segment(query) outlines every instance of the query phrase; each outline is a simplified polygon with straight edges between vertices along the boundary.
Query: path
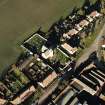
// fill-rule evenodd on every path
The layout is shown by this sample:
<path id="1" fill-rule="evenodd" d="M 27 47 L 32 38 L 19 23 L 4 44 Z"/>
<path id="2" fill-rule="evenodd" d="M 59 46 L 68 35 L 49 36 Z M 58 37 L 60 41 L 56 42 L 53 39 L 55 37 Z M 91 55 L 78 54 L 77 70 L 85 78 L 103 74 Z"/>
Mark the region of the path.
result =
<path id="1" fill-rule="evenodd" d="M 76 64 L 76 65 L 75 69 L 77 67 L 83 62 L 87 59 L 92 52 L 97 51 L 98 47 L 98 42 L 101 37 L 105 34 L 105 23 L 99 34 L 95 40 L 90 47 L 85 50 L 83 55 L 79 58 Z"/>

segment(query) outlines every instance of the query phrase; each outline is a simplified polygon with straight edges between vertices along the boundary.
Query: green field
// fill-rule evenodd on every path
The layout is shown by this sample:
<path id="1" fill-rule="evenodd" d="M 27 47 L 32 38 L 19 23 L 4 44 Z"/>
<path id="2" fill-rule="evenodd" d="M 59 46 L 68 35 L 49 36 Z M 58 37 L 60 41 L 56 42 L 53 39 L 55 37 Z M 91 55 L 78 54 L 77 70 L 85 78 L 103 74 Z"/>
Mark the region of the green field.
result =
<path id="1" fill-rule="evenodd" d="M 58 20 L 61 16 L 66 16 L 71 11 L 74 6 L 79 6 L 83 4 L 84 0 L 0 0 L 0 74 L 3 70 L 3 68 L 7 67 L 7 66 L 15 61 L 21 50 L 19 45 L 20 45 L 23 40 L 30 34 L 34 32 L 32 31 L 36 31 L 41 25 L 43 28 L 43 30 L 47 30 L 50 25 L 54 22 Z"/>

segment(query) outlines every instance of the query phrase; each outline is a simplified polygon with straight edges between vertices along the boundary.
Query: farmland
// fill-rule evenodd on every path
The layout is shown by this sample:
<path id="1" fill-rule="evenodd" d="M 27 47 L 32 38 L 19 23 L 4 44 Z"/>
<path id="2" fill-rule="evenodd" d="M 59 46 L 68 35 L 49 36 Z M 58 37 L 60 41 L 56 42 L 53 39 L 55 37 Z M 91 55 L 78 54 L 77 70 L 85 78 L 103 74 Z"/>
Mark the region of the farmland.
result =
<path id="1" fill-rule="evenodd" d="M 26 38 L 32 33 L 36 31 L 40 26 L 42 26 L 44 31 L 47 31 L 51 24 L 57 21 L 61 16 L 65 16 L 68 15 L 73 8 L 73 7 L 77 6 L 78 7 L 82 5 L 84 1 L 85 0 L 0 0 L 0 74 L 1 74 L 4 68 L 15 61 L 21 51 L 20 46 L 21 42 Z M 95 0 L 91 0 L 93 1 Z"/>

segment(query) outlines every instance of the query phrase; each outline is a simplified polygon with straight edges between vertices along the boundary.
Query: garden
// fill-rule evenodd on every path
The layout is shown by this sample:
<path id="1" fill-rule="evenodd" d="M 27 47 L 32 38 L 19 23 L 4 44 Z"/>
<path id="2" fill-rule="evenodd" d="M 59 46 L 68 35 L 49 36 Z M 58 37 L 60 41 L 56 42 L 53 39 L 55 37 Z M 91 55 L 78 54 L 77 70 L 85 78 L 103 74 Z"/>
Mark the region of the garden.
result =
<path id="1" fill-rule="evenodd" d="M 41 50 L 42 46 L 46 43 L 46 39 L 45 39 L 41 36 L 38 34 L 36 34 L 34 35 L 26 41 L 25 41 L 23 45 L 25 46 L 23 47 L 25 47 L 29 50 L 34 53 L 35 52 L 33 52 L 35 48 L 36 52 L 39 52 L 37 53 L 41 52 Z M 32 51 L 32 49 L 33 49 L 33 50 Z"/>
<path id="2" fill-rule="evenodd" d="M 53 57 L 49 58 L 48 60 L 54 68 L 59 69 L 63 69 L 70 61 L 71 59 L 66 55 L 58 48 L 55 48 L 53 51 L 53 55 L 54 53 Z M 58 68 L 56 68 L 56 67 L 57 67 Z"/>
<path id="3" fill-rule="evenodd" d="M 6 79 L 3 79 L 3 82 L 12 93 L 13 95 L 16 94 L 26 86 L 30 81 L 18 68 L 14 68 L 16 69 L 12 69 L 9 71 L 8 72 L 4 78 Z"/>

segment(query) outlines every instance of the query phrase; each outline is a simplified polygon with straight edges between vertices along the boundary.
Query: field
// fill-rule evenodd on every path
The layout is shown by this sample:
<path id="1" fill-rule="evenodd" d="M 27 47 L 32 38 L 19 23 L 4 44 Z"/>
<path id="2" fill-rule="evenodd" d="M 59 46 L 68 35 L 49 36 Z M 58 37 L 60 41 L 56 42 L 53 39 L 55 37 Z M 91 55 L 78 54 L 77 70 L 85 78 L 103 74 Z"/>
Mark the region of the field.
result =
<path id="1" fill-rule="evenodd" d="M 77 6 L 81 6 L 83 4 L 84 0 L 0 0 L 0 75 L 4 68 L 5 68 L 10 64 L 14 62 L 19 54 L 21 50 L 19 45 L 20 45 L 23 40 L 30 34 L 37 30 L 41 25 L 43 28 L 43 30 L 47 31 L 51 24 L 58 20 L 61 16 L 66 16 L 71 11 L 73 7 Z"/>

